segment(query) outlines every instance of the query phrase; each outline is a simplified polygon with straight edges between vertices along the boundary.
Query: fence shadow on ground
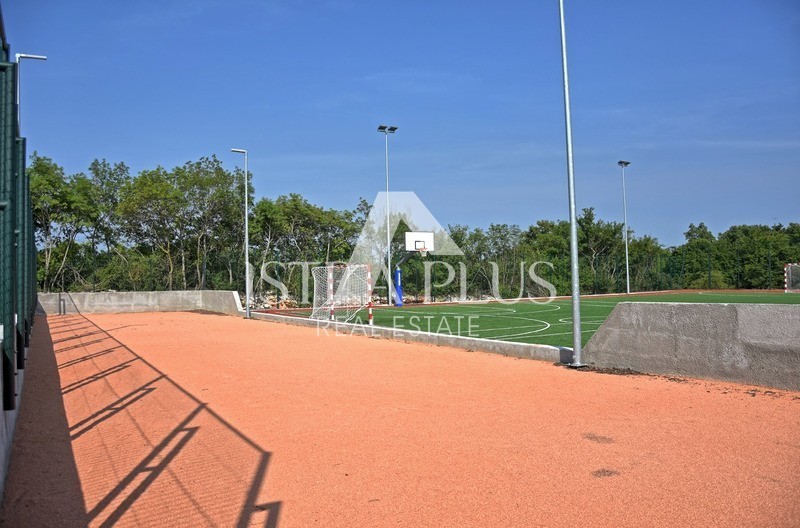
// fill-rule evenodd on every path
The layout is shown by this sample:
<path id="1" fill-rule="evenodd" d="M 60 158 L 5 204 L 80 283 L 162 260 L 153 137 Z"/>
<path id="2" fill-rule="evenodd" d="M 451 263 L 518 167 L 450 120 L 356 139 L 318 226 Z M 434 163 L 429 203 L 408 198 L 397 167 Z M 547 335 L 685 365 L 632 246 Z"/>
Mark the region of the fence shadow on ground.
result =
<path id="1" fill-rule="evenodd" d="M 264 489 L 270 454 L 163 372 L 83 315 L 50 317 L 60 336 L 55 344 L 51 339 L 48 318 L 39 317 L 32 369 L 44 378 L 44 383 L 35 378 L 25 400 L 41 402 L 28 408 L 27 420 L 36 426 L 16 439 L 22 446 L 34 437 L 51 438 L 51 442 L 14 457 L 9 485 L 3 516 L 7 526 L 39 526 L 37 519 L 52 519 L 71 514 L 69 526 L 253 526 L 277 527 L 282 502 L 268 500 Z M 55 493 L 68 501 L 39 502 L 40 480 L 50 479 Z M 54 459 L 70 471 L 56 478 L 43 467 L 38 478 L 30 476 L 32 467 L 49 465 Z M 60 415 L 52 417 L 41 412 L 39 406 L 60 410 Z M 51 389 L 44 395 L 33 392 L 44 387 Z M 75 335 L 69 336 L 71 326 Z"/>
<path id="2" fill-rule="evenodd" d="M 37 317 L 32 336 L 32 349 L 27 362 L 20 410 L 2 508 L 0 512 L 0 526 L 34 526 L 51 525 L 57 518 L 60 525 L 77 527 L 88 526 L 88 521 L 70 437 L 69 425 L 65 411 L 49 322 L 46 318 Z"/>

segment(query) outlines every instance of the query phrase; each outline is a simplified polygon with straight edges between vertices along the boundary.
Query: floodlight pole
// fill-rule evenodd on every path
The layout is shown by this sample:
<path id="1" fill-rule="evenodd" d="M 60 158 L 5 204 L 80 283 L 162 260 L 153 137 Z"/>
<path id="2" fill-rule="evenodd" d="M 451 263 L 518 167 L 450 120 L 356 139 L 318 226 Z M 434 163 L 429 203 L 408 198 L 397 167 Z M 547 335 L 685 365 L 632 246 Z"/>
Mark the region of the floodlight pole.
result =
<path id="1" fill-rule="evenodd" d="M 231 148 L 231 152 L 240 153 L 244 155 L 244 221 L 244 240 L 245 262 L 245 317 L 250 319 L 251 313 L 250 306 L 251 288 L 249 254 L 249 190 L 248 163 L 248 151 L 244 149 Z"/>
<path id="2" fill-rule="evenodd" d="M 20 65 L 21 59 L 47 60 L 47 56 L 19 53 L 18 52 L 15 56 L 17 66 L 16 81 L 16 92 L 17 114 L 18 131 L 19 129 L 20 131 L 19 135 L 21 135 L 20 112 Z"/>
<path id="3" fill-rule="evenodd" d="M 567 55 L 565 28 L 564 5 L 563 0 L 559 0 L 560 24 L 562 59 L 563 85 L 565 114 L 568 179 L 569 210 L 570 218 L 570 235 L 572 302 L 573 336 L 573 357 L 571 367 L 582 367 L 581 347 L 580 290 L 576 206 L 571 121 Z"/>
<path id="4" fill-rule="evenodd" d="M 628 232 L 627 211 L 626 196 L 625 173 L 625 169 L 630 163 L 629 161 L 621 160 L 617 164 L 621 167 L 622 175 L 623 204 L 624 214 L 624 234 L 626 265 L 626 290 L 627 294 L 630 294 L 629 252 L 628 249 Z"/>
<path id="5" fill-rule="evenodd" d="M 397 126 L 379 125 L 377 130 L 385 134 L 385 163 L 386 185 L 386 201 L 387 241 L 387 305 L 391 305 L 392 289 L 392 280 L 391 276 L 392 272 L 391 261 L 391 240 L 390 217 L 389 184 L 389 160 L 388 135 L 395 133 L 398 128 Z"/>

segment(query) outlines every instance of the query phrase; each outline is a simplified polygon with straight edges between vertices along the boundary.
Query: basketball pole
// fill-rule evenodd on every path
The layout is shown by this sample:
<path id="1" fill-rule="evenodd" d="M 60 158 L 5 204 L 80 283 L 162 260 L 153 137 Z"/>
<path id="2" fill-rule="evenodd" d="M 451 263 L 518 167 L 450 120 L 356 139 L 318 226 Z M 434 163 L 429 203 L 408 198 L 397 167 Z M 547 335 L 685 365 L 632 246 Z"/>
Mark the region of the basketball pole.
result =
<path id="1" fill-rule="evenodd" d="M 566 140 L 570 226 L 570 237 L 572 300 L 573 338 L 573 357 L 571 367 L 583 367 L 581 353 L 580 290 L 576 208 L 573 155 L 571 123 L 570 104 L 565 27 L 564 6 L 563 0 L 559 0 L 562 60 L 563 82 L 566 132 Z"/>

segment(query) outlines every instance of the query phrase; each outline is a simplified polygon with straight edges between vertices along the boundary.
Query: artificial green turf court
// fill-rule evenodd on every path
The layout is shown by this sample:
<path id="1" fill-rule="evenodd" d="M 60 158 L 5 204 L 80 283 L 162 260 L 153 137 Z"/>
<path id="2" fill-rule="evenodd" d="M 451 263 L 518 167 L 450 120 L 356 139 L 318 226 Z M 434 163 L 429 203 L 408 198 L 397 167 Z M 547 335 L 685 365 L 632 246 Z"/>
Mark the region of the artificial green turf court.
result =
<path id="1" fill-rule="evenodd" d="M 572 347 L 572 337 L 571 300 L 559 299 L 546 304 L 538 304 L 528 301 L 511 304 L 491 303 L 479 304 L 407 305 L 401 308 L 378 307 L 374 309 L 374 324 L 379 326 L 401 328 L 413 331 L 434 332 L 514 342 L 543 344 Z M 637 302 L 751 303 L 770 303 L 800 304 L 800 294 L 753 292 L 682 292 L 664 294 L 603 297 L 583 297 L 581 301 L 582 339 L 584 345 L 608 316 L 617 303 L 626 301 Z M 367 320 L 366 313 L 358 313 L 362 322 Z"/>

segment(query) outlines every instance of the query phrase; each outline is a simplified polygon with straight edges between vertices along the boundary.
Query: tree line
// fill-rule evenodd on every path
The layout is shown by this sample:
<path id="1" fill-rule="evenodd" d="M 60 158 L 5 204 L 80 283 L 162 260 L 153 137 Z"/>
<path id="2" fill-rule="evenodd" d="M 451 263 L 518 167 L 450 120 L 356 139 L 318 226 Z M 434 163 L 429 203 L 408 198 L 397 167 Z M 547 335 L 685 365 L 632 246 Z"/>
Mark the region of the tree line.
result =
<path id="1" fill-rule="evenodd" d="M 69 175 L 52 159 L 33 153 L 28 164 L 38 251 L 38 282 L 40 291 L 134 291 L 188 289 L 244 289 L 244 171 L 225 169 L 215 156 L 199 158 L 168 170 L 160 166 L 132 175 L 126 163 L 94 160 L 85 173 Z M 654 237 L 628 232 L 632 292 L 685 288 L 782 288 L 784 262 L 800 262 L 800 222 L 787 225 L 736 225 L 715 236 L 703 223 L 689 225 L 682 245 L 665 248 Z M 285 263 L 347 261 L 371 206 L 361 197 L 351 210 L 328 209 L 311 203 L 299 194 L 254 200 L 254 189 L 248 185 L 250 262 L 255 272 L 254 291 L 261 304 L 275 304 L 277 289 L 259 278 L 262 271 L 288 285 L 288 302 L 300 300 L 304 277 L 302 267 Z M 477 298 L 498 293 L 505 298 L 543 293 L 520 268 L 520 263 L 549 262 L 536 270 L 562 294 L 570 291 L 569 222 L 542 219 L 532 225 L 492 224 L 485 228 L 449 224 L 446 229 L 465 254 L 463 258 L 429 256 L 430 261 L 464 265 L 468 296 Z M 585 208 L 578 217 L 581 290 L 585 293 L 625 292 L 625 253 L 622 223 L 597 218 L 592 208 Z M 423 260 L 415 257 L 403 265 L 406 291 L 412 295 L 422 294 Z M 453 298 L 461 289 L 460 279 L 433 292 L 438 298 Z M 394 255 L 402 254 L 404 229 L 399 229 L 392 244 Z M 491 286 L 496 275 L 499 293 Z"/>

